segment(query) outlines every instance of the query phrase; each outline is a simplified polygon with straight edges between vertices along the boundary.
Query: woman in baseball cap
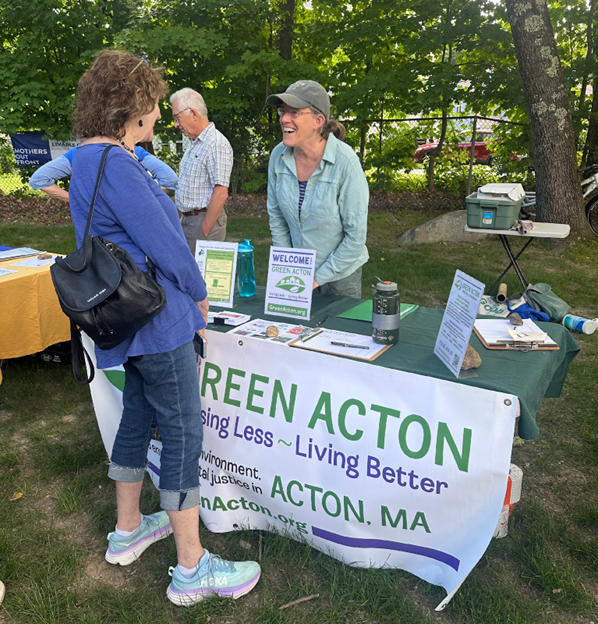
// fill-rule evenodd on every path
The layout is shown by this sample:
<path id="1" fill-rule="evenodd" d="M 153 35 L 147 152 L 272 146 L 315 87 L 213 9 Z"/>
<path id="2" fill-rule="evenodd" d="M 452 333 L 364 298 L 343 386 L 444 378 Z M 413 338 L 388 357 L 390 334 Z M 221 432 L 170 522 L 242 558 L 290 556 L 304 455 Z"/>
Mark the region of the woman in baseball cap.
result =
<path id="1" fill-rule="evenodd" d="M 269 95 L 266 102 L 277 107 L 283 136 L 282 142 L 274 148 L 270 157 L 267 204 L 274 247 L 316 249 L 316 271 L 313 287 L 315 293 L 361 297 L 361 268 L 369 258 L 366 245 L 369 192 L 367 182 L 357 155 L 344 141 L 345 129 L 342 124 L 330 118 L 330 100 L 327 92 L 319 83 L 309 80 L 300 80 L 289 86 L 284 93 Z"/>

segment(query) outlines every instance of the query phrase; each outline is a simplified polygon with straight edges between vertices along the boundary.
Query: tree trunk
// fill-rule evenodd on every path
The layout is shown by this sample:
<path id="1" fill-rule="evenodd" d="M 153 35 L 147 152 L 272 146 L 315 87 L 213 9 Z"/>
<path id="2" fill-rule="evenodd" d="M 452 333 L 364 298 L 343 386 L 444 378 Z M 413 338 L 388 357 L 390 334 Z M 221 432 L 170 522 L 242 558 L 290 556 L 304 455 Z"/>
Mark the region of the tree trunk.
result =
<path id="1" fill-rule="evenodd" d="M 359 157 L 362 167 L 364 162 L 365 156 L 365 147 L 368 127 L 364 119 L 360 132 L 360 144 Z"/>
<path id="2" fill-rule="evenodd" d="M 294 22 L 295 0 L 287 0 L 279 6 L 282 14 L 282 25 L 279 33 L 278 46 L 279 53 L 282 59 L 291 61 L 292 57 L 292 49 Z"/>
<path id="3" fill-rule="evenodd" d="M 593 88 L 592 103 L 586 140 L 582 162 L 582 166 L 588 166 L 594 164 L 598 164 L 598 82 L 598 76 L 595 76 L 593 82 Z"/>
<path id="4" fill-rule="evenodd" d="M 441 132 L 437 147 L 431 150 L 428 154 L 429 162 L 428 160 L 427 183 L 428 192 L 433 192 L 435 189 L 434 183 L 435 163 L 437 157 L 441 151 L 445 141 L 447 126 L 447 112 L 445 108 L 442 111 Z"/>
<path id="5" fill-rule="evenodd" d="M 587 46 L 582 83 L 578 107 L 579 112 L 583 117 L 583 111 L 585 103 L 589 75 L 592 74 L 593 50 L 594 37 L 593 36 L 593 27 L 594 13 L 597 0 L 591 0 L 588 12 L 588 17 L 586 34 Z M 576 145 L 579 143 L 579 134 L 577 134 L 575 139 Z"/>
<path id="6" fill-rule="evenodd" d="M 518 62 L 529 121 L 536 176 L 537 202 L 536 211 L 538 222 L 568 223 L 576 236 L 590 236 L 591 232 L 586 223 L 583 208 L 583 197 L 577 172 L 576 149 L 568 97 L 546 1 L 524 2 L 520 0 L 505 0 Z"/>
<path id="7" fill-rule="evenodd" d="M 427 187 L 429 192 L 435 191 L 435 184 L 434 180 L 436 159 L 439 155 L 442 149 L 446 135 L 447 123 L 447 113 L 444 95 L 441 92 L 442 108 L 442 113 L 441 132 L 437 147 L 431 150 L 428 155 Z M 451 1 L 448 0 L 446 8 L 445 21 L 447 27 L 451 24 Z M 447 62 L 447 45 L 443 45 L 441 63 Z M 452 55 L 452 42 L 448 44 L 448 61 L 449 63 Z"/>
<path id="8" fill-rule="evenodd" d="M 598 71 L 594 64 L 593 79 L 593 84 L 592 103 L 588 121 L 589 120 L 582 160 L 582 167 L 588 166 L 593 164 L 598 163 Z M 598 45 L 598 31 L 594 30 L 593 45 L 594 50 Z"/>

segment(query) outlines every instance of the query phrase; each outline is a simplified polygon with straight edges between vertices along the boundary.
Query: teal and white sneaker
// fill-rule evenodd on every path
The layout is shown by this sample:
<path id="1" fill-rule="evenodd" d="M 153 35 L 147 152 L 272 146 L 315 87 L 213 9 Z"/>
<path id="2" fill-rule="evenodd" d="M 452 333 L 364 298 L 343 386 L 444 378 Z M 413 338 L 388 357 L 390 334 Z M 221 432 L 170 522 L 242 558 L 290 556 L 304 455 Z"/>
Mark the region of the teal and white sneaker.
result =
<path id="1" fill-rule="evenodd" d="M 153 543 L 166 537 L 173 532 L 168 515 L 164 510 L 147 516 L 141 514 L 141 523 L 139 528 L 130 536 L 126 537 L 120 536 L 113 532 L 108 535 L 109 546 L 105 556 L 106 561 L 112 564 L 118 564 L 122 566 L 128 565 L 139 558 L 142 553 Z"/>
<path id="2" fill-rule="evenodd" d="M 236 599 L 250 592 L 257 583 L 260 577 L 261 571 L 259 564 L 253 561 L 243 562 L 236 562 L 224 560 L 217 556 L 206 551 L 200 560 L 196 574 L 190 578 L 186 578 L 179 573 L 177 568 L 172 567 L 168 570 L 173 580 L 167 589 L 167 596 L 176 606 L 191 606 L 212 595 Z"/>

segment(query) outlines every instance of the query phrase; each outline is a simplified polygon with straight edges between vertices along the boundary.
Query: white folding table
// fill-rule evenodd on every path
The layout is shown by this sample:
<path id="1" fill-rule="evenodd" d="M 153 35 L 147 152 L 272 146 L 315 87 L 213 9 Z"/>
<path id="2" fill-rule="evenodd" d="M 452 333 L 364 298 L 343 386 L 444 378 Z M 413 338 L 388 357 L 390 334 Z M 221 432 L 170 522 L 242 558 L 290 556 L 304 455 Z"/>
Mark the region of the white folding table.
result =
<path id="1" fill-rule="evenodd" d="M 491 287 L 487 290 L 486 294 L 491 294 L 494 289 L 501 281 L 504 276 L 512 266 L 516 273 L 524 290 L 526 289 L 529 283 L 526 279 L 518 262 L 518 259 L 535 238 L 549 238 L 564 239 L 570 234 L 570 226 L 566 224 L 544 223 L 534 222 L 534 228 L 523 235 L 516 230 L 504 230 L 480 228 L 472 228 L 465 225 L 465 231 L 473 233 L 498 235 L 501 242 L 509 258 L 510 263 Z M 523 238 L 528 237 L 527 241 L 518 253 L 514 255 L 508 240 L 509 235 Z"/>

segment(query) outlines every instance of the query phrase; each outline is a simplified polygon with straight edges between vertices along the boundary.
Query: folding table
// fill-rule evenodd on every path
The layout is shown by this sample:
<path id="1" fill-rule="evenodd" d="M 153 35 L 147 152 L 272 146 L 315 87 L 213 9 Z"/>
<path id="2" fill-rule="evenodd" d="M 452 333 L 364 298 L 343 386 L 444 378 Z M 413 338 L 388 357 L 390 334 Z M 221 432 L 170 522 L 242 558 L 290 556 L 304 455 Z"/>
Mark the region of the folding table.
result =
<path id="1" fill-rule="evenodd" d="M 17 272 L 0 277 L 0 296 L 2 319 L 0 323 L 0 360 L 20 357 L 42 351 L 51 345 L 70 340 L 70 325 L 69 320 L 62 311 L 51 278 L 49 265 L 37 268 L 18 266 L 13 264 L 24 259 L 14 259 L 0 262 L 0 267 Z M 0 384 L 3 378 L 0 370 Z"/>
<path id="2" fill-rule="evenodd" d="M 464 227 L 466 232 L 485 234 L 493 234 L 498 236 L 510 260 L 509 264 L 492 286 L 487 290 L 486 294 L 491 294 L 511 267 L 512 266 L 518 277 L 524 290 L 526 289 L 529 283 L 526 279 L 518 262 L 519 258 L 535 238 L 549 238 L 564 239 L 570 234 L 570 226 L 566 224 L 542 223 L 534 222 L 534 228 L 525 234 L 521 234 L 516 230 L 506 230 Z M 518 253 L 514 255 L 508 240 L 507 236 L 526 237 L 529 239 L 523 246 Z"/>

